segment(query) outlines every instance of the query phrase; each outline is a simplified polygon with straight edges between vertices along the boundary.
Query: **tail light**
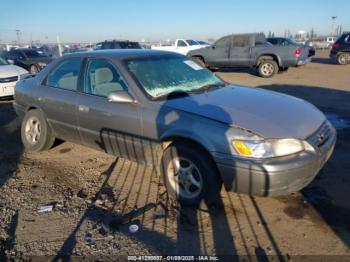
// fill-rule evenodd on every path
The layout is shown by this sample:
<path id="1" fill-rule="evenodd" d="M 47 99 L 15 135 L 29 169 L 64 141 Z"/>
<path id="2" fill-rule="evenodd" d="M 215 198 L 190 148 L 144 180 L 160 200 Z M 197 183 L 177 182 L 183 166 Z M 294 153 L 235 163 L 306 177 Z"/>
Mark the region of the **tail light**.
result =
<path id="1" fill-rule="evenodd" d="M 335 43 L 335 45 L 334 43 L 332 48 L 336 49 L 340 48 L 340 44 L 339 43 Z"/>
<path id="2" fill-rule="evenodd" d="M 294 54 L 296 57 L 300 57 L 301 53 L 301 48 L 297 48 L 294 53 Z"/>

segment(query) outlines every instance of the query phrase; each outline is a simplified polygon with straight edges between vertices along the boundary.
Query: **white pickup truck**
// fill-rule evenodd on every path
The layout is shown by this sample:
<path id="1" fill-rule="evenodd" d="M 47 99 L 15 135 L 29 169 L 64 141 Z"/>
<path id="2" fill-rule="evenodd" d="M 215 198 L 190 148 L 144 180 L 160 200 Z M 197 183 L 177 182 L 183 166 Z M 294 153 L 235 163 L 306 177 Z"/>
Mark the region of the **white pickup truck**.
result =
<path id="1" fill-rule="evenodd" d="M 176 39 L 175 43 L 174 45 L 166 46 L 161 46 L 153 45 L 152 44 L 151 49 L 159 50 L 168 51 L 179 53 L 185 55 L 190 51 L 202 48 L 208 46 L 209 44 L 199 41 L 188 39 Z"/>

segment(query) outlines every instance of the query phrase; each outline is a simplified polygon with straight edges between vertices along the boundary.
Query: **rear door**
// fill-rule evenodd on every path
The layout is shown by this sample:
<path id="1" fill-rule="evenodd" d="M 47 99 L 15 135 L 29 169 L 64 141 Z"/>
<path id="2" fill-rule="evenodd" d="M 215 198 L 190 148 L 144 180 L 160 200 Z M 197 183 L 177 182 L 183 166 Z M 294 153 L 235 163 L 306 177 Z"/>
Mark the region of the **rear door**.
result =
<path id="1" fill-rule="evenodd" d="M 53 128 L 55 133 L 59 138 L 80 143 L 80 137 L 77 126 L 77 117 L 76 113 L 77 107 L 77 101 L 78 87 L 80 79 L 81 64 L 82 60 L 81 58 L 69 58 L 64 60 L 55 67 L 53 69 L 46 77 L 41 86 L 38 87 L 37 98 L 39 104 L 45 113 L 49 122 Z"/>
<path id="2" fill-rule="evenodd" d="M 127 92 L 133 96 L 133 95 L 116 66 L 114 62 L 100 58 L 87 58 L 84 73 L 84 91 L 79 95 L 78 102 L 78 114 L 79 130 L 84 144 L 89 146 L 106 152 L 112 154 L 136 161 L 140 161 L 142 152 L 141 133 L 141 114 L 139 104 L 113 103 L 108 102 L 107 97 L 110 92 L 115 91 L 123 91 Z"/>
<path id="3" fill-rule="evenodd" d="M 216 66 L 220 67 L 229 66 L 230 64 L 230 59 L 229 61 L 230 55 L 230 50 L 232 43 L 232 35 L 227 36 L 223 37 L 222 38 L 216 41 L 208 51 L 208 55 L 205 62 L 211 66 Z"/>
<path id="4" fill-rule="evenodd" d="M 250 66 L 251 48 L 250 39 L 250 35 L 234 35 L 233 37 L 232 46 L 230 50 L 230 63 L 234 66 Z"/>

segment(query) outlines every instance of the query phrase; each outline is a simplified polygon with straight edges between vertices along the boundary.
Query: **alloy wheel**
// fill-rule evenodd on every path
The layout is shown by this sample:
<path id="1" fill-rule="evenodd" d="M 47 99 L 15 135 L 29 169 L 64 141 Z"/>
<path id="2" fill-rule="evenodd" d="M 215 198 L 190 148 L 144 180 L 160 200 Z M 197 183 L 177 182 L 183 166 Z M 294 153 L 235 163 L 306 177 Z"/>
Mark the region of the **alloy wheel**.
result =
<path id="1" fill-rule="evenodd" d="M 30 117 L 27 121 L 25 128 L 25 135 L 26 139 L 29 143 L 33 145 L 37 143 L 39 141 L 41 133 L 41 127 L 39 119 L 36 117 Z"/>
<path id="2" fill-rule="evenodd" d="M 181 197 L 189 199 L 193 199 L 199 195 L 203 189 L 203 180 L 202 175 L 197 167 L 191 160 L 181 157 L 174 157 L 170 162 L 167 169 L 167 174 L 170 185 L 177 194 Z"/>

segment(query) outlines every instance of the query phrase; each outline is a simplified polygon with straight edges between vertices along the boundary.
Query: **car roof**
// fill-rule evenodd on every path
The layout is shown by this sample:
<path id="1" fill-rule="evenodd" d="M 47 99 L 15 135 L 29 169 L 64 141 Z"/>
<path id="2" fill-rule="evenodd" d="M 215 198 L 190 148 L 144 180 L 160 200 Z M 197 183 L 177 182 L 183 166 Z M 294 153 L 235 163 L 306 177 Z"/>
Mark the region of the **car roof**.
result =
<path id="1" fill-rule="evenodd" d="M 32 50 L 36 50 L 34 51 L 38 50 L 34 48 L 18 48 L 10 50 L 12 51 L 13 50 L 23 51 Z"/>
<path id="2" fill-rule="evenodd" d="M 69 54 L 64 56 L 65 58 L 72 57 L 89 57 L 110 58 L 119 58 L 123 59 L 128 58 L 142 57 L 149 56 L 170 56 L 176 56 L 181 57 L 182 55 L 172 52 L 159 50 L 143 49 L 107 49 L 105 50 L 99 50 L 84 52 L 78 52 L 73 54 Z"/>

